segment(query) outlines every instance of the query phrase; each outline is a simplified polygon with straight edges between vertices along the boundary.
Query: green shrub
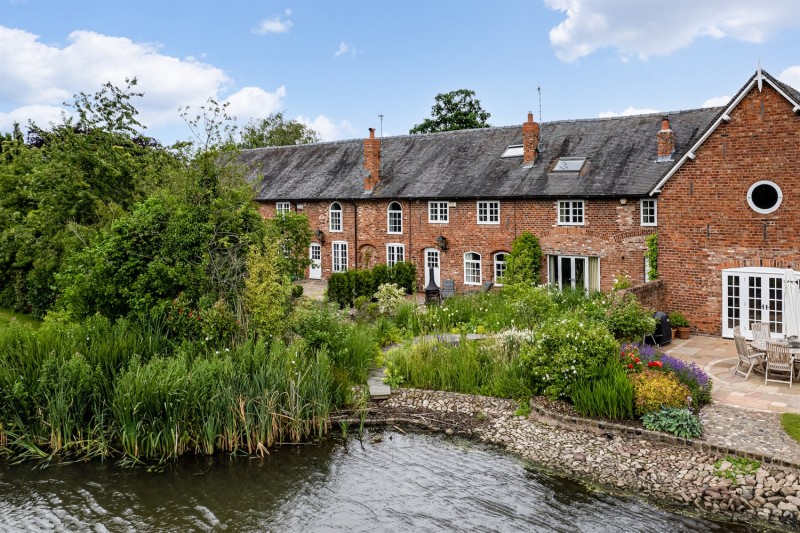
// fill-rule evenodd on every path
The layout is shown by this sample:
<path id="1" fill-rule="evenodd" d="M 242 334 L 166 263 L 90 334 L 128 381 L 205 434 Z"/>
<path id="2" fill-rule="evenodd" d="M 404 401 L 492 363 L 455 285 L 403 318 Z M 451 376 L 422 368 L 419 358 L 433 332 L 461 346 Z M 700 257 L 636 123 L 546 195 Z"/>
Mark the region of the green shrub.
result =
<path id="1" fill-rule="evenodd" d="M 672 327 L 688 327 L 690 323 L 683 313 L 679 311 L 673 311 L 668 314 L 668 318 L 670 323 Z"/>
<path id="2" fill-rule="evenodd" d="M 642 307 L 634 295 L 629 293 L 622 297 L 617 296 L 613 299 L 605 320 L 607 327 L 618 340 L 628 341 L 641 340 L 645 334 L 650 334 L 654 331 L 656 323 L 650 311 Z"/>
<path id="3" fill-rule="evenodd" d="M 511 252 L 506 256 L 507 268 L 503 281 L 504 285 L 512 285 L 517 283 L 521 283 L 529 285 L 541 283 L 541 271 L 543 259 L 543 254 L 537 237 L 529 232 L 526 231 L 521 234 L 513 241 Z"/>
<path id="4" fill-rule="evenodd" d="M 625 370 L 617 363 L 610 360 L 594 380 L 582 378 L 577 379 L 570 396 L 571 401 L 578 412 L 591 417 L 600 417 L 613 420 L 634 418 L 634 392 L 632 383 L 628 380 Z"/>
<path id="5" fill-rule="evenodd" d="M 291 294 L 292 298 L 298 298 L 303 295 L 304 291 L 304 289 L 302 285 L 298 284 L 294 284 L 293 286 L 292 284 Z"/>
<path id="6" fill-rule="evenodd" d="M 374 281 L 374 275 L 372 271 L 364 269 L 366 270 L 359 270 L 354 272 L 354 280 L 355 284 L 354 291 L 356 298 L 363 297 L 371 298 L 377 288 Z"/>
<path id="7" fill-rule="evenodd" d="M 337 303 L 340 308 L 345 308 L 350 306 L 354 298 L 354 292 L 351 284 L 351 280 L 345 271 L 332 273 L 328 282 L 327 293 L 327 297 L 329 301 Z"/>
<path id="8" fill-rule="evenodd" d="M 387 264 L 379 264 L 372 268 L 374 288 L 383 284 L 388 283 L 394 281 L 390 279 L 390 270 Z"/>
<path id="9" fill-rule="evenodd" d="M 545 287 L 519 283 L 505 286 L 502 292 L 508 307 L 506 314 L 511 320 L 514 326 L 525 329 L 535 327 L 545 320 L 557 314 L 558 310 L 552 296 L 552 291 Z"/>
<path id="10" fill-rule="evenodd" d="M 390 316 L 394 314 L 397 308 L 404 300 L 404 291 L 394 283 L 388 283 L 380 286 L 374 296 L 378 303 L 379 309 L 382 314 Z"/>
<path id="11" fill-rule="evenodd" d="M 404 289 L 407 294 L 412 294 L 416 292 L 416 267 L 413 263 L 407 262 L 397 262 L 390 270 L 389 277 L 391 282 L 396 284 L 403 289 Z"/>
<path id="12" fill-rule="evenodd" d="M 534 343 L 522 347 L 520 356 L 528 368 L 532 390 L 536 393 L 543 393 L 552 398 L 569 397 L 572 387 L 578 378 L 592 379 L 600 373 L 608 361 L 618 359 L 619 345 L 603 324 L 587 321 L 574 317 L 547 321 L 534 331 Z"/>
<path id="13" fill-rule="evenodd" d="M 661 409 L 649 412 L 642 417 L 642 421 L 645 428 L 649 430 L 666 432 L 682 438 L 697 438 L 703 435 L 703 428 L 701 422 L 695 415 L 685 408 L 663 407 Z"/>
<path id="14" fill-rule="evenodd" d="M 263 252 L 256 247 L 252 247 L 247 257 L 247 275 L 244 286 L 244 301 L 249 314 L 249 326 L 260 335 L 279 337 L 285 329 L 285 320 L 288 314 L 291 291 L 291 287 L 287 277 L 281 274 L 278 265 L 280 255 L 275 244 L 266 242 Z"/>
<path id="15" fill-rule="evenodd" d="M 664 407 L 685 408 L 690 394 L 689 388 L 678 380 L 673 374 L 650 370 L 646 370 L 640 373 L 629 374 L 629 379 L 633 382 L 636 412 L 640 416 Z"/>

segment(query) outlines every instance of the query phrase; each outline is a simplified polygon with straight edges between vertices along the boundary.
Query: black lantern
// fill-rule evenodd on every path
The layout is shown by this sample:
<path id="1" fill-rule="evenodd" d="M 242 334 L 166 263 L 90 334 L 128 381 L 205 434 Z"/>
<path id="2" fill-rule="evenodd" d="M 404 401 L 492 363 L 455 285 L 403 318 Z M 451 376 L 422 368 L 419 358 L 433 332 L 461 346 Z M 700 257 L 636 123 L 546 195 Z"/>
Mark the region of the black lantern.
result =
<path id="1" fill-rule="evenodd" d="M 425 299 L 426 305 L 435 305 L 440 303 L 441 296 L 440 293 L 440 289 L 435 282 L 434 275 L 434 268 L 430 266 L 429 275 L 429 282 L 425 289 Z"/>
<path id="2" fill-rule="evenodd" d="M 323 232 L 319 229 L 314 230 L 314 235 L 320 244 L 324 244 L 324 236 Z"/>
<path id="3" fill-rule="evenodd" d="M 443 251 L 446 251 L 448 243 L 446 238 L 445 237 L 440 235 L 440 236 L 436 238 L 436 242 L 438 247 Z"/>

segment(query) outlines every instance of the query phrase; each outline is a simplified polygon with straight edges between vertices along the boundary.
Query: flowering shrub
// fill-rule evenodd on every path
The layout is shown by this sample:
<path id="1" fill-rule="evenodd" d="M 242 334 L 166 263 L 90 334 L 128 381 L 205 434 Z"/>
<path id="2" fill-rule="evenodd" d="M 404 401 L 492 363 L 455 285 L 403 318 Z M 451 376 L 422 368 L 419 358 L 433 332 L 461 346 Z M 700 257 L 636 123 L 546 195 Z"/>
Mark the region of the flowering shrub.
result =
<path id="1" fill-rule="evenodd" d="M 697 409 L 711 401 L 712 381 L 708 375 L 695 363 L 690 363 L 664 352 L 658 347 L 637 343 L 622 345 L 621 350 L 623 364 L 627 366 L 624 355 L 628 353 L 632 353 L 639 358 L 641 363 L 648 368 L 673 374 L 679 381 L 687 386 L 691 393 L 691 407 Z"/>
<path id="2" fill-rule="evenodd" d="M 393 315 L 398 307 L 404 300 L 404 291 L 394 283 L 386 283 L 381 285 L 380 285 L 374 297 L 376 299 L 381 313 L 387 315 Z"/>
<path id="3" fill-rule="evenodd" d="M 628 374 L 634 388 L 634 400 L 636 413 L 641 416 L 664 407 L 685 408 L 691 400 L 689 388 L 678 380 L 674 374 L 651 370 L 644 370 L 642 373 Z"/>
<path id="4" fill-rule="evenodd" d="M 632 287 L 632 282 L 630 278 L 627 273 L 621 273 L 613 278 L 612 290 L 616 291 L 626 289 Z"/>
<path id="5" fill-rule="evenodd" d="M 534 333 L 534 342 L 521 347 L 520 358 L 529 371 L 532 391 L 539 393 L 543 393 L 552 398 L 568 397 L 575 382 L 580 377 L 590 379 L 594 378 L 607 361 L 615 357 L 620 347 L 613 337 L 602 324 L 583 320 L 573 317 L 546 321 Z"/>

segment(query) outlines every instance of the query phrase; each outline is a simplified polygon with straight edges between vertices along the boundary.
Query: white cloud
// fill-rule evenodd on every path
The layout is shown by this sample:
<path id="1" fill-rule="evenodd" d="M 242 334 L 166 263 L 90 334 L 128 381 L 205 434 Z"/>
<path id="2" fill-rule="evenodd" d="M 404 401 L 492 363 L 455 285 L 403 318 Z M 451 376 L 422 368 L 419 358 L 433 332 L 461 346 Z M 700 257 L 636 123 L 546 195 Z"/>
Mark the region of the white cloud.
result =
<path id="1" fill-rule="evenodd" d="M 623 110 L 620 114 L 612 111 L 607 111 L 599 113 L 598 118 L 608 118 L 621 116 L 625 116 L 645 114 L 649 114 L 658 113 L 659 110 L 648 108 L 637 108 L 630 106 Z"/>
<path id="2" fill-rule="evenodd" d="M 334 57 L 337 58 L 343 55 L 347 54 L 354 55 L 357 53 L 357 48 L 348 43 L 341 41 L 337 50 L 334 54 Z"/>
<path id="3" fill-rule="evenodd" d="M 292 21 L 288 19 L 282 20 L 277 16 L 270 19 L 265 19 L 261 21 L 257 27 L 252 30 L 254 34 L 263 35 L 269 33 L 287 33 L 293 25 Z M 290 10 L 287 10 L 287 17 L 290 13 Z"/>
<path id="4" fill-rule="evenodd" d="M 666 2 L 635 0 L 543 0 L 549 8 L 566 13 L 567 18 L 549 32 L 550 40 L 559 60 L 571 62 L 606 47 L 614 48 L 624 60 L 634 57 L 644 60 L 652 56 L 664 56 L 689 45 L 698 37 L 727 38 L 756 43 L 762 42 L 781 29 L 800 26 L 796 0 L 772 0 L 768 2 L 754 2 L 750 0 L 673 0 Z"/>
<path id="5" fill-rule="evenodd" d="M 797 90 L 800 90 L 800 65 L 795 66 L 791 66 L 785 69 L 777 76 L 779 80 L 791 86 Z"/>
<path id="6" fill-rule="evenodd" d="M 11 131 L 15 122 L 19 124 L 25 132 L 28 120 L 31 120 L 41 127 L 46 127 L 51 123 L 56 124 L 61 122 L 65 109 L 61 107 L 46 105 L 31 105 L 17 108 L 9 112 L 0 112 L 0 132 L 4 132 Z"/>
<path id="7" fill-rule="evenodd" d="M 162 54 L 158 44 L 135 42 L 123 37 L 114 37 L 87 31 L 77 31 L 69 34 L 67 44 L 60 46 L 41 42 L 38 36 L 25 31 L 0 26 L 0 55 L 3 59 L 0 80 L 0 98 L 5 110 L 0 116 L 0 130 L 6 130 L 9 123 L 16 120 L 24 124 L 29 117 L 41 125 L 60 120 L 61 104 L 72 99 L 72 95 L 81 92 L 94 94 L 106 81 L 123 88 L 125 77 L 138 79 L 135 91 L 144 92 L 145 96 L 132 102 L 140 113 L 138 120 L 150 128 L 182 124 L 177 108 L 188 105 L 195 108 L 204 104 L 210 96 L 224 102 L 224 94 L 234 83 L 222 69 L 199 61 L 193 57 L 182 59 Z M 240 114 L 279 109 L 287 90 L 281 86 L 271 93 L 256 87 L 246 87 L 231 95 L 231 108 Z"/>
<path id="8" fill-rule="evenodd" d="M 282 109 L 282 100 L 286 94 L 285 86 L 281 86 L 273 93 L 268 92 L 258 87 L 246 87 L 229 96 L 227 100 L 230 104 L 228 108 L 228 114 L 236 118 L 239 123 L 245 123 L 251 119 L 264 117 L 271 113 L 275 112 Z"/>
<path id="9" fill-rule="evenodd" d="M 710 107 L 714 107 L 723 106 L 729 103 L 732 97 L 727 95 L 721 95 L 723 96 L 713 97 L 706 100 L 702 103 L 701 107 L 705 108 Z"/>
<path id="10" fill-rule="evenodd" d="M 309 118 L 298 116 L 296 120 L 318 132 L 322 141 L 330 141 L 344 139 L 353 138 L 357 135 L 357 131 L 350 122 L 346 120 L 342 120 L 336 123 L 328 117 L 324 115 L 318 115 L 313 121 Z"/>

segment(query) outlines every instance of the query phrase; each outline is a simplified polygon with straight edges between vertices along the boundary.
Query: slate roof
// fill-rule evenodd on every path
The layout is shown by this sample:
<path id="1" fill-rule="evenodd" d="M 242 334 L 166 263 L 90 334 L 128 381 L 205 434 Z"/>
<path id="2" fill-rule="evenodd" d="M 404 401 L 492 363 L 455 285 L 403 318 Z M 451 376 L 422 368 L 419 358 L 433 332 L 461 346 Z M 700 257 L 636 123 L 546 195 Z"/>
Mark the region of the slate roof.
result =
<path id="1" fill-rule="evenodd" d="M 371 193 L 364 193 L 363 139 L 293 146 L 244 150 L 239 160 L 248 167 L 248 177 L 257 188 L 257 199 L 299 201 L 318 200 L 459 198 L 540 198 L 645 196 L 700 137 L 722 110 L 717 107 L 667 113 L 675 137 L 676 149 L 672 162 L 657 162 L 657 134 L 660 129 L 663 113 L 610 118 L 550 122 L 541 125 L 541 140 L 545 148 L 533 167 L 524 168 L 521 157 L 499 158 L 507 146 L 522 143 L 522 125 L 383 138 L 381 153 L 381 181 Z M 580 173 L 549 172 L 561 156 L 568 157 L 586 157 L 587 161 Z"/>

